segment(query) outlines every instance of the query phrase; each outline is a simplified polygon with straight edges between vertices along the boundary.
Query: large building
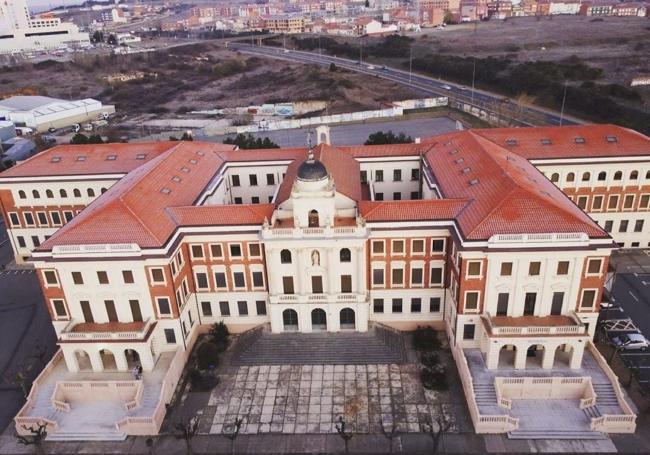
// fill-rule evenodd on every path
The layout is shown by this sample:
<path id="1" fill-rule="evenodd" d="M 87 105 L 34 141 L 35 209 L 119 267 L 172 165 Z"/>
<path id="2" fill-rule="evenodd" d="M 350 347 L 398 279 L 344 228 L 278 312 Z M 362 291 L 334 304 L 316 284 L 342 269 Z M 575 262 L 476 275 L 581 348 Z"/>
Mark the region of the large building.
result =
<path id="1" fill-rule="evenodd" d="M 59 18 L 43 15 L 36 17 L 31 16 L 25 0 L 7 0 L 0 3 L 0 54 L 24 52 L 72 47 L 73 48 L 86 47 L 90 45 L 88 33 L 80 32 L 77 26 L 72 23 L 63 23 Z"/>
<path id="2" fill-rule="evenodd" d="M 585 408 L 596 403 L 581 369 L 585 355 L 599 366 L 616 399 L 605 416 L 593 417 L 591 428 L 602 432 L 634 431 L 634 416 L 592 343 L 610 253 L 620 245 L 648 245 L 648 198 L 650 194 L 650 138 L 610 125 L 479 130 L 448 133 L 409 145 L 331 147 L 325 131 L 316 147 L 269 150 L 233 150 L 224 145 L 195 142 L 66 146 L 50 149 L 0 175 L 0 199 L 13 246 L 36 267 L 61 350 L 16 420 L 18 426 L 46 418 L 54 432 L 66 432 L 65 395 L 49 376 L 72 378 L 79 371 L 93 372 L 100 381 L 104 370 L 127 371 L 136 357 L 146 372 L 167 369 L 157 409 L 126 405 L 127 412 L 116 424 L 118 434 L 155 434 L 185 358 L 198 333 L 221 320 L 236 333 L 266 323 L 272 332 L 365 331 L 375 322 L 407 330 L 426 323 L 448 331 L 477 432 L 507 432 L 519 424 L 505 412 L 494 417 L 496 405 L 481 405 L 471 386 L 477 363 L 464 360 L 474 355 L 490 374 L 530 368 L 530 357 L 539 359 L 538 371 L 552 372 L 563 361 L 563 376 L 578 371 L 579 379 L 551 381 L 568 398 L 579 381 Z M 620 231 L 624 220 L 641 228 Z M 35 396 L 53 391 L 52 411 L 47 397 Z M 591 211 L 596 222 L 580 208 Z"/>

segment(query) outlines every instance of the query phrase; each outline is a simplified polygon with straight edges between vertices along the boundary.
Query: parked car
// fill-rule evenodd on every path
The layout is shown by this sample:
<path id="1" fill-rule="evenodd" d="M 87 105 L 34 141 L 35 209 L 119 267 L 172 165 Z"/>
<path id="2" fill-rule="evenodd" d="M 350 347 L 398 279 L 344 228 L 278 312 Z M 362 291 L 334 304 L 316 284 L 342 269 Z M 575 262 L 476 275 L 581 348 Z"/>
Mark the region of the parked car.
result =
<path id="1" fill-rule="evenodd" d="M 446 90 L 451 90 L 452 88 L 452 87 L 446 84 L 445 84 L 440 87 Z"/>
<path id="2" fill-rule="evenodd" d="M 617 348 L 625 350 L 638 350 L 645 351 L 650 347 L 650 343 L 642 334 L 638 333 L 629 333 L 613 338 L 612 342 Z"/>

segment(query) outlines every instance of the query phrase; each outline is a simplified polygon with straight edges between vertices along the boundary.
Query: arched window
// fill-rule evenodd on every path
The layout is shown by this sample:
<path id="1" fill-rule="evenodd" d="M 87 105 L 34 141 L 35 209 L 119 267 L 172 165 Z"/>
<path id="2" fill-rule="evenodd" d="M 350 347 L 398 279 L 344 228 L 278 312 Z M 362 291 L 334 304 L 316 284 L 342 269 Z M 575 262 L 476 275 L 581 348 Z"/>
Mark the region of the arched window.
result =
<path id="1" fill-rule="evenodd" d="M 80 190 L 75 188 L 74 190 L 73 188 L 73 193 L 74 197 L 81 197 L 81 193 Z"/>
<path id="2" fill-rule="evenodd" d="M 630 172 L 630 179 L 633 180 L 637 180 L 638 178 L 638 171 L 634 170 Z"/>
<path id="3" fill-rule="evenodd" d="M 645 178 L 646 180 L 650 180 L 650 170 L 646 172 Z"/>
<path id="4" fill-rule="evenodd" d="M 571 172 L 567 174 L 566 182 L 574 182 L 575 180 L 575 174 L 572 172 Z"/>
<path id="5" fill-rule="evenodd" d="M 26 194 L 23 190 L 19 190 L 18 193 L 19 198 L 22 199 L 26 199 Z"/>
<path id="6" fill-rule="evenodd" d="M 102 194 L 106 192 L 107 190 L 107 189 L 103 187 L 102 186 L 101 191 Z"/>
<path id="7" fill-rule="evenodd" d="M 591 177 L 591 174 L 588 172 L 584 172 L 582 176 L 582 181 L 589 181 Z"/>
<path id="8" fill-rule="evenodd" d="M 597 176 L 598 181 L 605 181 L 607 176 L 607 175 L 605 171 L 601 171 L 600 173 L 599 171 L 598 178 Z"/>
<path id="9" fill-rule="evenodd" d="M 311 227 L 319 227 L 319 216 L 318 211 L 314 209 L 309 212 L 308 221 L 308 226 Z"/>
<path id="10" fill-rule="evenodd" d="M 622 172 L 620 171 L 616 171 L 613 178 L 615 181 L 619 181 L 622 180 Z"/>
<path id="11" fill-rule="evenodd" d="M 553 182 L 555 183 L 559 181 L 559 174 L 557 173 L 553 173 L 551 176 L 551 182 Z"/>
<path id="12" fill-rule="evenodd" d="M 37 199 L 40 198 L 40 195 L 38 191 L 37 190 L 33 190 L 32 192 L 33 198 Z"/>
<path id="13" fill-rule="evenodd" d="M 48 189 L 47 191 L 46 189 L 46 197 L 49 198 L 53 198 L 54 196 L 52 191 Z"/>
<path id="14" fill-rule="evenodd" d="M 63 198 L 67 198 L 67 193 L 65 189 L 60 189 L 60 197 Z"/>
<path id="15" fill-rule="evenodd" d="M 94 197 L 95 195 L 95 193 L 93 189 L 88 187 L 87 192 L 88 197 Z"/>
<path id="16" fill-rule="evenodd" d="M 284 264 L 290 264 L 292 261 L 292 257 L 291 252 L 287 249 L 282 249 L 280 255 L 281 263 Z"/>
<path id="17" fill-rule="evenodd" d="M 344 248 L 340 250 L 340 262 L 351 262 L 351 253 L 350 249 L 346 248 Z"/>

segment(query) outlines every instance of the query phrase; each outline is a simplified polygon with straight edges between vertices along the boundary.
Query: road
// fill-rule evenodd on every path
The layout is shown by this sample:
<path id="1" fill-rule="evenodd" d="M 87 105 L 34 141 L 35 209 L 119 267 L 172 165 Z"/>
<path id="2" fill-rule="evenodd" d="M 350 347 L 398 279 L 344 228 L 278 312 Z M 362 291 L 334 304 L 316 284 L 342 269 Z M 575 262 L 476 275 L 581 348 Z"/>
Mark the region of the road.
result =
<path id="1" fill-rule="evenodd" d="M 375 121 L 364 123 L 337 125 L 331 125 L 330 135 L 332 144 L 337 145 L 352 145 L 363 144 L 367 139 L 369 135 L 378 131 L 386 131 L 391 130 L 397 134 L 401 132 L 413 138 L 418 137 L 427 137 L 455 130 L 455 122 L 447 117 L 438 117 L 434 118 L 422 118 L 402 120 L 380 121 Z M 268 137 L 281 147 L 301 147 L 307 144 L 308 128 L 303 129 L 296 129 L 276 131 L 265 131 L 251 134 L 256 137 Z M 226 136 L 196 136 L 197 140 L 216 142 L 222 142 Z"/>
<path id="2" fill-rule="evenodd" d="M 227 47 L 232 50 L 295 62 L 328 66 L 332 63 L 340 67 L 393 81 L 421 92 L 425 94 L 439 96 L 448 96 L 452 102 L 468 104 L 495 113 L 508 120 L 511 124 L 525 126 L 554 126 L 581 123 L 578 119 L 568 118 L 556 112 L 533 105 L 519 105 L 506 99 L 501 95 L 481 90 L 472 90 L 467 87 L 442 80 L 431 78 L 390 67 L 383 67 L 329 55 L 271 47 L 258 46 L 237 42 L 228 42 Z"/>

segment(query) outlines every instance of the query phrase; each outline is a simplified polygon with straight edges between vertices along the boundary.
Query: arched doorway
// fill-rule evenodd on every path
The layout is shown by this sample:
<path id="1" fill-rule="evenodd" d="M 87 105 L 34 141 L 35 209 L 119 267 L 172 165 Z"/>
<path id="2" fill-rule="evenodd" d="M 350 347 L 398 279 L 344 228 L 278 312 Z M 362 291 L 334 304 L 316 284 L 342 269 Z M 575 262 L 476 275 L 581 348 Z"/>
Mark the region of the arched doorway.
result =
<path id="1" fill-rule="evenodd" d="M 542 366 L 543 358 L 545 349 L 543 345 L 532 345 L 528 347 L 526 358 L 526 362 L 525 369 L 534 368 L 541 368 Z"/>
<path id="2" fill-rule="evenodd" d="M 314 209 L 309 212 L 308 221 L 308 226 L 311 227 L 319 227 L 319 216 L 318 211 Z"/>
<path id="3" fill-rule="evenodd" d="M 349 308 L 345 308 L 340 311 L 340 329 L 353 330 L 356 328 L 355 321 L 355 311 Z"/>
<path id="4" fill-rule="evenodd" d="M 319 309 L 314 309 L 311 313 L 312 331 L 327 331 L 327 325 L 326 314 L 323 309 L 317 308 Z"/>
<path id="5" fill-rule="evenodd" d="M 566 344 L 562 344 L 557 347 L 555 351 L 555 355 L 553 364 L 553 368 L 570 368 L 571 359 L 573 354 L 573 350 L 571 346 Z"/>
<path id="6" fill-rule="evenodd" d="M 114 354 L 109 350 L 103 349 L 99 351 L 104 370 L 115 371 L 118 369 Z"/>
<path id="7" fill-rule="evenodd" d="M 283 311 L 282 315 L 283 317 L 283 325 L 285 331 L 299 331 L 298 322 L 298 316 L 296 311 L 292 309 L 288 309 Z"/>
<path id="8" fill-rule="evenodd" d="M 92 371 L 92 364 L 89 356 L 87 352 L 83 350 L 76 350 L 74 354 L 78 367 L 79 371 Z"/>
<path id="9" fill-rule="evenodd" d="M 129 370 L 133 369 L 136 365 L 141 365 L 139 353 L 135 350 L 131 349 L 125 349 L 124 352 L 125 357 L 127 362 L 127 366 Z"/>
<path id="10" fill-rule="evenodd" d="M 498 365 L 499 368 L 504 368 L 508 369 L 510 368 L 514 368 L 517 349 L 514 345 L 509 344 L 501 347 L 499 352 Z"/>

